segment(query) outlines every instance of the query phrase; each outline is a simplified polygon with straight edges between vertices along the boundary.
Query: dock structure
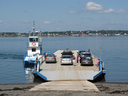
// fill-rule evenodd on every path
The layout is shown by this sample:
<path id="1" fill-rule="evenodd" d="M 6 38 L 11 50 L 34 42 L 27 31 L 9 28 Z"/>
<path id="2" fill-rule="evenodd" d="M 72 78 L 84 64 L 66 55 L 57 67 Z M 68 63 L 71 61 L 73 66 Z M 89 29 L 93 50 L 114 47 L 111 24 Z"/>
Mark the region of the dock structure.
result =
<path id="1" fill-rule="evenodd" d="M 60 61 L 61 59 L 61 53 L 64 51 L 62 50 L 58 50 L 54 53 L 56 56 L 57 62 L 55 63 L 47 63 L 43 62 L 40 66 L 40 71 L 36 74 L 45 80 L 48 81 L 53 81 L 58 80 L 56 81 L 60 80 L 58 81 L 68 80 L 66 81 L 71 80 L 75 81 L 80 80 L 93 80 L 100 76 L 101 74 L 105 74 L 105 71 L 101 69 L 100 71 L 94 71 L 94 67 L 95 63 L 98 58 L 96 57 L 92 54 L 93 61 L 94 65 L 92 66 L 78 66 L 77 59 L 75 59 L 75 65 L 77 66 L 69 65 L 61 65 Z M 72 53 L 73 51 L 75 57 L 77 58 L 77 52 L 80 50 L 72 50 Z M 101 65 L 103 65 L 102 63 Z"/>
<path id="2" fill-rule="evenodd" d="M 57 91 L 55 90 L 60 91 L 64 91 L 62 90 L 67 91 L 88 91 L 95 92 L 99 92 L 99 90 L 94 84 L 90 82 L 85 80 L 86 81 L 55 81 L 42 83 L 30 89 L 29 91 Z"/>

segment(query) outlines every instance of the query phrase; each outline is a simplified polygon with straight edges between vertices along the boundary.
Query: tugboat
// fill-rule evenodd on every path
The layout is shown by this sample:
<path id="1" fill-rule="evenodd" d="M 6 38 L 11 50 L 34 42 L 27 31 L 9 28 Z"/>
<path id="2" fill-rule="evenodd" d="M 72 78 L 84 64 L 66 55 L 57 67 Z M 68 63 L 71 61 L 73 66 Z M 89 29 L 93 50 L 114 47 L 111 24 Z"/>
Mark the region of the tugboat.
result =
<path id="1" fill-rule="evenodd" d="M 34 32 L 35 30 L 34 24 L 35 26 L 34 22 L 33 20 L 33 36 L 30 36 L 31 34 L 29 31 L 29 36 L 28 40 L 27 45 L 27 51 L 24 56 L 24 66 L 25 70 L 30 70 L 27 68 L 31 68 L 33 71 L 36 66 L 35 65 L 35 60 L 38 59 L 38 63 L 41 64 L 43 60 L 42 49 L 42 39 L 38 34 L 36 37 Z"/>

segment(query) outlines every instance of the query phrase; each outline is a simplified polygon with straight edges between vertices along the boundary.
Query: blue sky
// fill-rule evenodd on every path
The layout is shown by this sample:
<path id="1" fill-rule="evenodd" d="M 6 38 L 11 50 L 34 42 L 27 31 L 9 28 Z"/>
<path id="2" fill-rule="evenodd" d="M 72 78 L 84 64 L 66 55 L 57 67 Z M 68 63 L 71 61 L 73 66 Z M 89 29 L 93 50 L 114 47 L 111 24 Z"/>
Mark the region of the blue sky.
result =
<path id="1" fill-rule="evenodd" d="M 33 24 L 32 23 L 34 19 L 35 23 L 35 30 L 37 31 L 41 30 L 42 31 L 70 31 L 68 30 L 75 31 L 94 30 L 128 30 L 128 0 L 78 0 L 0 0 L 0 32 L 26 32 L 32 31 L 32 28 Z"/>

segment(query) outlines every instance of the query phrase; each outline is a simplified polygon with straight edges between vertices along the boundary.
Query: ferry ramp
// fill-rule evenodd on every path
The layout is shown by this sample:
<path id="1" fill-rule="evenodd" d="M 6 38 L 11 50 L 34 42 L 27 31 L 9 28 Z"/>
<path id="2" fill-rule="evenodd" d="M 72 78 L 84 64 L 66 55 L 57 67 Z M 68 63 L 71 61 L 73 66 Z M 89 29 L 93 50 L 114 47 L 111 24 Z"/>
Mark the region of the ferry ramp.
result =
<path id="1" fill-rule="evenodd" d="M 73 81 L 82 80 L 92 80 L 95 78 L 93 77 L 100 73 L 100 71 L 94 71 L 94 65 L 92 66 L 78 66 L 77 60 L 75 60 L 75 65 L 77 66 L 69 65 L 61 65 L 60 63 L 61 57 L 60 59 L 61 55 L 61 52 L 62 54 L 63 50 L 58 50 L 54 53 L 56 56 L 57 62 L 55 63 L 45 63 L 45 61 L 41 64 L 40 69 L 41 70 L 38 74 L 39 76 L 48 81 L 61 80 L 59 81 L 68 80 L 75 80 Z M 72 50 L 73 53 L 74 51 L 74 55 L 77 59 L 77 52 L 80 50 Z M 93 59 L 95 63 L 95 61 L 97 60 Z"/>

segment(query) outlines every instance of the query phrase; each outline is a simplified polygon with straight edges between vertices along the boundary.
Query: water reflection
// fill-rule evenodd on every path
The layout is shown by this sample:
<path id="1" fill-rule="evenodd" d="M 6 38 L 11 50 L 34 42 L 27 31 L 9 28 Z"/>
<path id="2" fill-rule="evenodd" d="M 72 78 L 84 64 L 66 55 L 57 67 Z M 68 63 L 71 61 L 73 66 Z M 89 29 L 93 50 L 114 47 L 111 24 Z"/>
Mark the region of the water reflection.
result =
<path id="1" fill-rule="evenodd" d="M 34 76 L 32 73 L 33 68 L 29 67 L 25 68 L 24 67 L 25 74 L 26 80 L 27 78 L 28 83 L 39 83 L 46 82 L 46 81 L 42 79 L 42 78 L 38 76 Z"/>
<path id="2" fill-rule="evenodd" d="M 27 78 L 28 83 L 33 83 L 34 79 L 34 75 L 32 73 L 32 68 L 24 68 L 25 74 L 26 80 Z"/>

